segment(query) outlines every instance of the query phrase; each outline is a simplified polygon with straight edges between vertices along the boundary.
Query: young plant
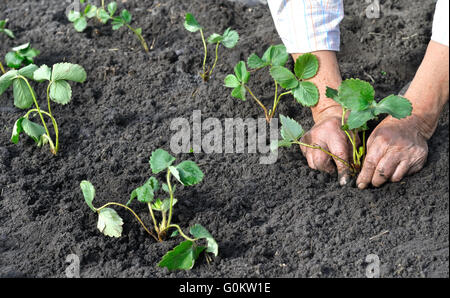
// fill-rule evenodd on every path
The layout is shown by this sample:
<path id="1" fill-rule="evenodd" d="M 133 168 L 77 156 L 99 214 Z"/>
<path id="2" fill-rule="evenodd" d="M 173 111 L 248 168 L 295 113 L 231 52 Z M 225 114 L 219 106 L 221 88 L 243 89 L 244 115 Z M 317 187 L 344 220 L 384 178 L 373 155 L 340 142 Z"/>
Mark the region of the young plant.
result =
<path id="1" fill-rule="evenodd" d="M 239 39 L 239 34 L 235 30 L 231 30 L 231 28 L 226 29 L 222 35 L 214 33 L 207 39 L 207 43 L 215 45 L 215 59 L 213 64 L 211 68 L 208 68 L 206 65 L 208 53 L 207 49 L 207 45 L 205 39 L 203 29 L 192 14 L 188 13 L 185 18 L 184 26 L 186 30 L 194 33 L 199 31 L 201 35 L 202 40 L 204 49 L 204 56 L 202 68 L 202 73 L 199 74 L 205 82 L 209 81 L 213 72 L 213 71 L 217 64 L 219 56 L 218 53 L 219 47 L 221 44 L 226 48 L 230 49 L 235 47 Z"/>
<path id="2" fill-rule="evenodd" d="M 34 63 L 34 58 L 40 54 L 40 51 L 31 47 L 30 42 L 13 48 L 12 47 L 12 51 L 7 53 L 5 57 L 6 65 L 11 68 L 15 69 L 19 69 L 23 66 L 26 66 Z"/>
<path id="3" fill-rule="evenodd" d="M 234 70 L 235 74 L 228 75 L 225 79 L 225 86 L 233 89 L 231 96 L 245 101 L 247 91 L 251 96 L 263 110 L 265 115 L 266 120 L 269 124 L 274 115 L 277 107 L 282 97 L 290 94 L 302 105 L 308 107 L 313 106 L 318 103 L 319 93 L 315 84 L 306 80 L 315 76 L 318 70 L 319 64 L 316 56 L 308 53 L 300 56 L 295 63 L 294 74 L 284 66 L 290 57 L 282 44 L 269 47 L 261 58 L 255 54 L 250 55 L 247 62 L 250 69 L 257 70 L 268 68 L 274 82 L 275 90 L 273 106 L 269 109 L 256 97 L 247 84 L 250 77 L 250 73 L 247 69 L 245 62 L 241 61 L 235 66 Z M 279 93 L 279 87 L 286 89 L 286 92 Z"/>
<path id="4" fill-rule="evenodd" d="M 190 270 L 202 251 L 218 255 L 218 245 L 210 233 L 200 224 L 196 224 L 190 228 L 191 237 L 185 234 L 180 227 L 172 222 L 173 210 L 177 200 L 174 196 L 176 187 L 172 183 L 172 177 L 185 186 L 192 186 L 201 182 L 204 175 L 195 162 L 191 161 L 184 161 L 173 167 L 175 158 L 163 149 L 156 149 L 152 154 L 149 162 L 153 174 L 159 174 L 165 171 L 165 183 L 161 184 L 154 176 L 150 177 L 145 184 L 132 191 L 129 201 L 125 204 L 110 202 L 98 208 L 94 207 L 92 203 L 95 196 L 95 189 L 89 181 L 82 181 L 80 185 L 86 202 L 93 212 L 99 213 L 97 228 L 108 237 L 121 237 L 123 221 L 114 209 L 108 208 L 110 206 L 122 207 L 132 213 L 147 233 L 160 242 L 166 238 L 170 229 L 174 230 L 170 237 L 179 235 L 186 239 L 164 256 L 157 266 L 166 267 L 170 270 L 181 269 Z M 141 219 L 129 206 L 135 199 L 146 205 L 153 223 L 153 230 L 147 228 Z M 206 246 L 202 246 L 197 242 L 206 240 Z M 159 190 L 165 194 L 161 197 L 156 197 Z M 210 257 L 206 255 L 208 262 Z"/>
<path id="5" fill-rule="evenodd" d="M 118 7 L 116 2 L 110 2 L 105 8 L 105 2 L 102 0 L 101 7 L 96 7 L 95 5 L 87 4 L 84 10 L 79 12 L 77 11 L 70 11 L 68 15 L 69 21 L 74 23 L 74 27 L 77 32 L 82 32 L 86 29 L 88 24 L 88 20 L 95 17 L 99 21 L 104 24 L 111 20 L 112 28 L 113 30 L 117 30 L 124 26 L 125 26 L 134 33 L 143 47 L 146 52 L 149 52 L 149 47 L 142 34 L 142 28 L 135 28 L 130 25 L 131 24 L 132 16 L 128 10 L 123 9 L 119 15 L 115 15 Z M 80 0 L 81 3 L 84 4 L 86 0 Z"/>
<path id="6" fill-rule="evenodd" d="M 6 20 L 0 20 L 0 33 L 4 33 L 5 34 L 9 37 L 13 39 L 15 38 L 14 33 L 9 29 L 5 28 L 8 21 L 8 19 L 4 19 Z"/>
<path id="7" fill-rule="evenodd" d="M 71 101 L 72 95 L 72 90 L 68 81 L 80 82 L 81 83 L 86 80 L 86 72 L 80 65 L 67 63 L 54 64 L 52 69 L 45 65 L 38 68 L 36 65 L 32 64 L 18 70 L 11 70 L 0 77 L 0 95 L 6 91 L 11 86 L 13 87 L 14 105 L 21 109 L 30 109 L 34 103 L 35 108 L 31 109 L 23 116 L 16 120 L 13 130 L 11 140 L 13 143 L 17 144 L 19 140 L 19 135 L 23 132 L 33 139 L 39 147 L 47 143 L 49 144 L 51 152 L 56 155 L 59 148 L 59 135 L 58 126 L 51 110 L 51 101 L 64 105 Z M 39 82 L 48 81 L 47 90 L 46 88 L 48 111 L 42 110 L 38 103 L 35 92 L 28 80 L 33 80 Z M 54 143 L 46 123 L 44 116 L 50 118 L 54 129 L 55 139 Z M 31 121 L 29 117 L 38 114 L 42 125 Z"/>
<path id="8" fill-rule="evenodd" d="M 334 100 L 342 106 L 342 125 L 341 129 L 345 132 L 352 146 L 353 156 L 351 163 L 345 161 L 316 145 L 305 144 L 299 141 L 304 133 L 302 126 L 290 118 L 282 116 L 280 118 L 282 126 L 281 131 L 282 140 L 271 143 L 272 150 L 276 150 L 279 147 L 289 147 L 293 144 L 297 144 L 315 149 L 319 149 L 345 165 L 355 174 L 359 172 L 363 164 L 365 155 L 367 151 L 366 144 L 366 131 L 368 130 L 367 121 L 377 119 L 380 114 L 387 114 L 397 119 L 401 119 L 411 115 L 412 111 L 412 106 L 409 100 L 403 97 L 395 95 L 390 95 L 378 102 L 375 101 L 375 93 L 374 89 L 370 83 L 357 79 L 347 79 L 341 84 L 337 90 L 327 87 L 326 96 Z M 357 139 L 358 134 L 361 133 L 362 144 L 358 146 Z"/>

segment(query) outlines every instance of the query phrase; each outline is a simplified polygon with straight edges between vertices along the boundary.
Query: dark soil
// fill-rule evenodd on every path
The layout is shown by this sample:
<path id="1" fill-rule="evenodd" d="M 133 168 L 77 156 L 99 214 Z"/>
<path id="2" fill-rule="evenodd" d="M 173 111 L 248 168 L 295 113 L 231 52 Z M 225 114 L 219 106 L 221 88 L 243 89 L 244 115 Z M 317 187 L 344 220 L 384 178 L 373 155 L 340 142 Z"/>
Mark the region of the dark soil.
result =
<path id="1" fill-rule="evenodd" d="M 5 0 L 0 2 L 0 19 L 9 18 L 9 27 L 18 35 L 15 41 L 0 35 L 0 52 L 2 57 L 12 47 L 29 41 L 42 52 L 35 63 L 51 65 L 64 61 L 82 64 L 89 75 L 86 83 L 73 85 L 73 100 L 70 104 L 53 108 L 60 126 L 62 146 L 59 156 L 53 157 L 47 149 L 36 148 L 31 140 L 22 137 L 18 145 L 9 142 L 14 120 L 24 113 L 14 108 L 10 90 L 0 97 L 0 131 L 0 277 L 65 277 L 66 256 L 75 252 L 81 259 L 81 277 L 365 277 L 367 254 L 378 254 L 381 264 L 381 275 L 385 277 L 449 277 L 449 126 L 448 105 L 441 118 L 436 133 L 429 142 L 429 160 L 421 172 L 398 183 L 361 191 L 352 186 L 340 187 L 335 176 L 311 170 L 297 148 L 280 151 L 279 161 L 273 165 L 260 165 L 258 154 L 177 154 L 178 160 L 195 159 L 207 176 L 199 186 L 178 189 L 178 202 L 174 218 L 185 230 L 194 223 L 201 223 L 214 235 L 220 245 L 220 255 L 209 265 L 202 260 L 189 272 L 170 272 L 155 266 L 167 250 L 175 246 L 178 239 L 156 244 L 127 211 L 117 209 L 125 221 L 123 235 L 120 239 L 106 238 L 96 229 L 96 216 L 84 203 L 79 186 L 80 180 L 89 179 L 97 188 L 96 206 L 111 201 L 126 202 L 131 191 L 142 184 L 151 175 L 148 163 L 151 152 L 160 147 L 169 150 L 171 120 L 176 117 L 191 117 L 193 110 L 201 110 L 203 118 L 262 117 L 260 108 L 252 101 L 241 102 L 231 98 L 229 89 L 223 87 L 223 80 L 237 62 L 255 52 L 261 55 L 269 45 L 280 43 L 267 6 L 250 7 L 225 1 L 178 0 L 146 1 L 129 0 L 122 4 L 133 13 L 133 24 L 143 27 L 144 36 L 155 48 L 146 55 L 133 35 L 124 29 L 114 33 L 109 26 L 92 25 L 83 33 L 76 33 L 64 15 L 68 2 L 52 0 L 41 1 Z M 377 94 L 380 98 L 399 91 L 412 78 L 424 54 L 431 32 L 434 1 L 382 1 L 382 17 L 373 21 L 365 17 L 365 1 L 345 1 L 346 16 L 342 24 L 342 49 L 338 56 L 344 78 L 357 77 L 370 82 L 373 77 Z M 194 13 L 209 33 L 220 32 L 230 26 L 238 30 L 242 38 L 236 50 L 221 50 L 222 56 L 214 76 L 207 85 L 196 75 L 201 67 L 202 45 L 198 35 L 185 32 L 182 23 L 187 11 Z M 292 98 L 285 98 L 278 112 L 296 118 L 308 128 L 312 125 L 310 112 L 296 104 Z M 260 71 L 251 87 L 270 104 L 273 85 L 268 75 Z M 134 208 L 150 224 L 145 206 L 135 203 Z M 38 88 L 42 103 L 45 90 Z"/>

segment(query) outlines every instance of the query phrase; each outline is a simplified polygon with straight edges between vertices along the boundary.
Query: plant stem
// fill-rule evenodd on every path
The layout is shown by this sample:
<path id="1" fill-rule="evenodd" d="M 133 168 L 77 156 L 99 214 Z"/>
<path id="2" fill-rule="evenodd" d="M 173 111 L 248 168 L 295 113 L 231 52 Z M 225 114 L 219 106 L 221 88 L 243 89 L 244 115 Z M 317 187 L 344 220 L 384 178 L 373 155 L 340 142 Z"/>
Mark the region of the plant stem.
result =
<path id="1" fill-rule="evenodd" d="M 209 73 L 208 77 L 210 77 L 211 76 L 214 69 L 217 63 L 218 59 L 218 50 L 220 43 L 219 41 L 216 46 L 215 53 L 215 60 L 213 65 Z"/>
<path id="2" fill-rule="evenodd" d="M 258 99 L 253 93 L 247 85 L 245 85 L 246 90 L 247 90 L 252 97 L 261 107 L 264 111 L 266 120 L 269 124 L 270 122 L 270 120 L 267 109 Z"/>
<path id="3" fill-rule="evenodd" d="M 149 52 L 149 48 L 147 43 L 141 34 L 135 29 L 128 24 L 125 23 L 126 26 L 136 35 L 144 49 L 147 53 Z"/>
<path id="4" fill-rule="evenodd" d="M 105 5 L 104 0 L 102 0 L 101 3 L 102 8 L 105 9 Z"/>
<path id="5" fill-rule="evenodd" d="M 132 213 L 136 218 L 148 234 L 152 236 L 156 241 L 160 241 L 156 235 L 155 235 L 149 230 L 148 229 L 140 218 L 132 209 L 125 205 L 118 203 L 113 202 L 109 202 L 101 207 L 96 209 L 98 213 L 101 209 L 111 205 L 115 205 L 126 209 Z"/>
<path id="6" fill-rule="evenodd" d="M 51 81 L 48 85 L 47 90 L 47 95 L 48 111 L 49 115 L 52 120 L 53 125 L 54 127 L 56 143 L 56 152 L 58 152 L 59 148 L 59 134 L 58 127 L 56 123 L 56 121 L 52 115 L 51 108 L 50 98 L 49 93 L 52 82 Z"/>
<path id="7" fill-rule="evenodd" d="M 157 222 L 155 217 L 150 203 L 147 203 L 148 207 L 152 220 L 154 224 L 155 231 L 159 234 L 159 230 Z"/>
<path id="8" fill-rule="evenodd" d="M 350 170 L 354 171 L 354 167 L 350 164 L 344 160 L 335 155 L 328 151 L 317 145 L 311 145 L 297 141 L 293 142 L 294 143 L 303 146 L 313 149 L 318 149 L 335 159 L 335 160 L 339 161 L 349 168 Z"/>
<path id="9" fill-rule="evenodd" d="M 278 97 L 274 103 L 274 107 L 272 108 L 272 112 L 269 116 L 269 122 L 273 117 L 274 115 L 278 104 L 282 96 L 289 95 L 287 94 L 292 94 L 292 91 L 286 91 L 288 92 L 281 93 Z"/>
<path id="10" fill-rule="evenodd" d="M 27 85 L 32 96 L 34 103 L 36 107 L 36 111 L 37 111 L 40 117 L 45 130 L 48 137 L 50 138 L 50 136 L 49 131 L 45 122 L 44 119 L 43 115 L 40 109 L 37 101 L 33 90 L 28 81 L 24 76 L 19 75 L 19 76 L 16 77 L 23 80 Z M 54 155 L 56 155 L 56 151 L 55 150 L 51 150 Z"/>
<path id="11" fill-rule="evenodd" d="M 169 168 L 167 171 L 166 182 L 169 190 L 170 198 L 170 203 L 168 219 L 167 224 L 166 226 L 170 226 L 172 217 L 173 209 L 173 201 L 174 197 L 173 194 L 173 190 L 170 181 L 171 173 Z"/>
<path id="12" fill-rule="evenodd" d="M 175 224 L 170 224 L 172 225 L 168 225 L 164 230 L 160 231 L 163 232 L 170 228 L 176 228 L 179 232 L 181 236 L 187 240 L 194 242 L 198 239 L 193 239 L 189 237 L 185 234 L 183 232 L 180 227 L 181 226 L 179 226 Z"/>
<path id="13" fill-rule="evenodd" d="M 3 74 L 7 73 L 6 72 L 1 62 L 0 63 L 0 69 Z"/>
<path id="14" fill-rule="evenodd" d="M 48 136 L 47 140 L 49 140 L 50 147 L 56 152 L 58 151 L 58 126 L 56 121 L 54 117 L 49 113 L 41 110 L 40 112 L 50 118 L 52 122 L 56 136 L 56 147 L 50 137 Z M 38 112 L 38 110 L 36 109 L 31 109 L 23 116 L 28 119 L 30 114 L 33 112 Z"/>
<path id="15" fill-rule="evenodd" d="M 206 81 L 209 79 L 206 76 L 206 69 L 207 51 L 207 47 L 206 42 L 204 36 L 203 30 L 201 29 L 200 28 L 200 33 L 201 35 L 204 48 L 204 54 L 203 67 L 202 65 L 203 70 L 203 74 L 202 78 Z"/>

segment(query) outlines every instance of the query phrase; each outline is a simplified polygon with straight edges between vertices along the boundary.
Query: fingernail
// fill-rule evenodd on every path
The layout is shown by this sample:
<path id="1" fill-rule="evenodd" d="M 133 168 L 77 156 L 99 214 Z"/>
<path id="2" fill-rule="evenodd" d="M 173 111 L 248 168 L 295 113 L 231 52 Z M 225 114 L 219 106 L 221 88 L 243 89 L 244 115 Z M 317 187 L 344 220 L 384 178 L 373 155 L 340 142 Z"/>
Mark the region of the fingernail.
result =
<path id="1" fill-rule="evenodd" d="M 359 183 L 358 186 L 359 189 L 365 189 L 367 185 L 366 183 Z"/>
<path id="2" fill-rule="evenodd" d="M 344 175 L 340 177 L 339 180 L 340 185 L 343 186 L 348 184 L 350 180 L 350 177 L 348 175 Z"/>

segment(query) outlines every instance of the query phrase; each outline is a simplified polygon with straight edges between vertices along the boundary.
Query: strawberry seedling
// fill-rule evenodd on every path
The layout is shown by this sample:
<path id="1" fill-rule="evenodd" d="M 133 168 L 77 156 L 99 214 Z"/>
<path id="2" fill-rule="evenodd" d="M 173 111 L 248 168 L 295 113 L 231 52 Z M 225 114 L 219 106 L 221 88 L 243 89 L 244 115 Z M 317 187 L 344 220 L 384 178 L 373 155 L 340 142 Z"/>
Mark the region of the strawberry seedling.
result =
<path id="1" fill-rule="evenodd" d="M 193 33 L 200 32 L 203 44 L 204 50 L 204 55 L 202 69 L 202 73 L 199 74 L 205 82 L 209 81 L 213 72 L 213 71 L 217 64 L 219 56 L 218 53 L 219 47 L 221 44 L 225 47 L 230 49 L 235 47 L 239 39 L 239 34 L 235 30 L 231 30 L 231 28 L 226 29 L 222 35 L 214 33 L 207 39 L 207 43 L 215 45 L 215 59 L 213 64 L 211 68 L 206 67 L 208 52 L 204 34 L 203 29 L 192 14 L 186 14 L 184 25 L 185 29 Z"/>
<path id="2" fill-rule="evenodd" d="M 326 153 L 338 161 L 344 163 L 355 175 L 359 172 L 363 164 L 365 155 L 367 151 L 366 144 L 366 131 L 368 130 L 367 121 L 377 119 L 380 114 L 387 114 L 397 119 L 401 119 L 411 115 L 412 111 L 412 106 L 409 100 L 403 97 L 395 95 L 390 95 L 378 102 L 375 101 L 375 93 L 374 89 L 370 83 L 357 79 L 347 79 L 341 84 L 337 90 L 327 87 L 326 96 L 332 99 L 341 105 L 342 109 L 342 125 L 341 129 L 345 132 L 352 146 L 353 157 L 350 163 L 345 161 L 316 145 L 304 144 L 300 140 L 304 133 L 302 126 L 294 120 L 281 115 L 280 120 L 282 125 L 281 132 L 282 140 L 272 142 L 271 147 L 273 151 L 280 147 L 289 147 L 293 144 L 296 144 L 320 150 Z M 358 145 L 357 138 L 361 132 L 362 136 L 362 144 Z"/>
<path id="3" fill-rule="evenodd" d="M 138 39 L 141 44 L 146 52 L 149 52 L 149 48 L 142 34 L 142 28 L 135 28 L 130 25 L 131 24 L 132 16 L 128 10 L 123 9 L 119 15 L 116 15 L 117 9 L 117 2 L 111 2 L 105 7 L 104 0 L 102 0 L 101 7 L 96 7 L 95 5 L 87 4 L 84 10 L 80 11 L 70 11 L 68 15 L 69 21 L 73 23 L 75 30 L 79 32 L 83 32 L 87 27 L 88 23 L 88 19 L 95 18 L 100 22 L 104 24 L 111 20 L 112 28 L 113 30 L 117 30 L 124 26 L 133 32 Z M 80 0 L 81 3 L 84 4 L 86 0 Z"/>
<path id="4" fill-rule="evenodd" d="M 319 97 L 319 93 L 315 84 L 306 80 L 315 76 L 318 70 L 319 64 L 316 56 L 308 53 L 299 57 L 295 63 L 295 75 L 284 66 L 290 58 L 283 45 L 276 45 L 269 47 L 261 58 L 255 54 L 250 55 L 247 62 L 250 69 L 257 70 L 268 68 L 274 82 L 275 89 L 274 102 L 272 108 L 268 109 L 254 94 L 247 84 L 250 78 L 250 73 L 247 69 L 245 62 L 241 61 L 235 66 L 234 70 L 235 74 L 228 75 L 225 79 L 225 86 L 233 89 L 231 95 L 235 98 L 245 101 L 247 91 L 251 96 L 263 110 L 265 115 L 266 121 L 269 123 L 275 114 L 276 109 L 282 97 L 290 94 L 302 105 L 308 107 L 314 106 L 318 101 Z M 286 89 L 286 92 L 279 93 L 279 87 Z"/>
<path id="5" fill-rule="evenodd" d="M 5 28 L 8 21 L 8 19 L 4 20 L 0 20 L 0 33 L 4 33 L 5 34 L 9 37 L 13 39 L 15 38 L 15 36 L 13 32 L 9 29 Z"/>
<path id="6" fill-rule="evenodd" d="M 11 68 L 15 69 L 19 69 L 23 66 L 26 66 L 34 63 L 34 58 L 40 54 L 40 51 L 31 47 L 30 42 L 13 48 L 12 47 L 12 51 L 7 53 L 5 57 L 6 65 Z"/>
<path id="7" fill-rule="evenodd" d="M 98 214 L 98 220 L 97 227 L 104 235 L 112 237 L 121 237 L 123 221 L 114 209 L 107 207 L 117 206 L 125 209 L 132 213 L 147 233 L 160 242 L 166 238 L 170 229 L 173 230 L 171 237 L 179 235 L 186 239 L 164 256 L 157 266 L 166 267 L 170 270 L 181 269 L 188 270 L 193 267 L 201 252 L 213 253 L 216 257 L 218 253 L 218 247 L 217 243 L 208 231 L 201 224 L 196 224 L 190 228 L 191 237 L 185 234 L 179 225 L 172 223 L 173 210 L 177 200 L 174 196 L 176 188 L 172 183 L 172 177 L 184 186 L 192 186 L 201 182 L 204 175 L 195 162 L 191 161 L 184 161 L 173 167 L 175 158 L 163 149 L 158 149 L 151 153 L 150 166 L 153 174 L 159 174 L 165 171 L 165 183 L 161 184 L 156 177 L 150 177 L 145 184 L 137 188 L 131 192 L 130 198 L 126 204 L 110 202 L 98 208 L 94 207 L 92 202 L 95 196 L 94 186 L 88 181 L 82 181 L 80 185 L 85 200 L 90 209 Z M 129 206 L 135 199 L 146 205 L 153 223 L 153 230 L 147 228 L 139 216 Z M 164 194 L 160 199 L 156 196 L 160 189 Z M 199 245 L 198 241 L 206 241 L 206 246 Z"/>
<path id="8" fill-rule="evenodd" d="M 31 109 L 23 116 L 16 121 L 13 130 L 11 140 L 13 143 L 17 144 L 19 140 L 19 135 L 23 132 L 33 139 L 39 147 L 47 143 L 49 144 L 51 152 L 56 155 L 59 148 L 59 134 L 57 122 L 53 116 L 51 109 L 51 101 L 64 105 L 71 101 L 72 95 L 72 90 L 68 81 L 80 82 L 81 83 L 86 80 L 86 72 L 80 65 L 67 63 L 54 64 L 52 69 L 45 65 L 38 68 L 36 65 L 32 64 L 18 70 L 11 70 L 0 77 L 0 95 L 6 91 L 11 86 L 13 87 L 14 105 L 21 109 L 28 109 L 35 105 L 35 108 Z M 35 92 L 28 80 L 33 80 L 39 82 L 49 81 L 46 90 L 47 98 L 48 111 L 42 110 L 38 103 Z M 49 117 L 54 128 L 55 138 L 54 143 L 48 129 L 44 116 Z M 42 125 L 31 121 L 30 117 L 37 113 L 41 121 Z"/>

